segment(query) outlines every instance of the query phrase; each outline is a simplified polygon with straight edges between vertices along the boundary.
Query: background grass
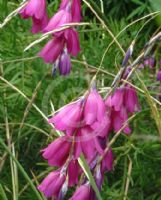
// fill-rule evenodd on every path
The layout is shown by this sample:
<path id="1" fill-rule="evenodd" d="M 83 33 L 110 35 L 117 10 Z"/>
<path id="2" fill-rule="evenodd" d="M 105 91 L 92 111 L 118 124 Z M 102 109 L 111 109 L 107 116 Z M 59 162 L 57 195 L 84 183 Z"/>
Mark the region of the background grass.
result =
<path id="1" fill-rule="evenodd" d="M 0 144 L 0 199 L 17 200 L 34 200 L 39 198 L 35 191 L 31 186 L 29 180 L 33 180 L 35 187 L 39 183 L 44 176 L 50 170 L 40 154 L 40 150 L 56 137 L 54 132 L 42 116 L 42 111 L 46 117 L 52 113 L 52 104 L 56 110 L 73 99 L 74 99 L 86 90 L 95 70 L 87 65 L 99 67 L 103 53 L 112 40 L 109 34 L 103 28 L 95 16 L 85 4 L 83 4 L 83 21 L 90 22 L 90 26 L 83 26 L 78 28 L 80 35 L 81 47 L 82 51 L 77 58 L 73 58 L 73 67 L 71 75 L 65 78 L 58 75 L 53 79 L 51 75 L 51 65 L 47 65 L 39 58 L 34 57 L 43 46 L 43 42 L 26 52 L 23 51 L 25 47 L 33 41 L 38 38 L 38 35 L 34 36 L 29 32 L 31 22 L 22 20 L 19 16 L 14 17 L 4 28 L 0 30 L 0 47 L 1 71 L 0 75 L 3 79 L 0 80 L 0 137 L 7 146 L 12 155 L 7 152 L 4 145 Z M 123 199 L 129 165 L 129 161 L 132 165 L 132 169 L 130 175 L 130 186 L 128 192 L 128 200 L 161 200 L 161 141 L 150 106 L 147 102 L 147 98 L 140 92 L 139 97 L 142 109 L 140 113 L 135 117 L 131 124 L 133 132 L 131 137 L 120 136 L 113 146 L 115 157 L 115 170 L 105 176 L 105 182 L 101 194 L 103 199 L 108 200 Z M 153 11 L 149 1 L 130 0 L 125 0 L 121 1 L 115 0 L 104 1 L 104 15 L 101 16 L 100 1 L 90 1 L 92 5 L 114 35 L 116 35 L 124 28 L 133 21 L 146 15 Z M 158 44 L 155 53 L 157 63 L 154 70 L 147 68 L 142 70 L 139 75 L 148 89 L 150 94 L 156 98 L 159 91 L 160 84 L 156 82 L 156 73 L 160 66 L 158 62 L 161 57 L 160 52 L 160 44 Z M 108 52 L 103 62 L 103 69 L 106 71 L 115 75 L 118 72 L 123 56 L 118 46 L 114 43 Z M 136 57 L 146 42 L 158 28 L 158 24 L 155 20 L 151 20 L 138 35 L 134 53 L 134 58 Z M 131 26 L 122 33 L 118 39 L 121 46 L 126 50 L 142 26 L 147 22 L 148 18 L 138 22 Z M 19 1 L 12 1 L 0 0 L 0 21 L 19 5 Z M 98 88 L 109 87 L 113 80 L 112 76 L 105 74 L 99 74 Z M 48 9 L 51 16 L 57 10 L 59 1 L 55 0 L 49 2 Z M 142 85 L 135 75 L 132 82 L 138 87 L 143 89 Z M 22 93 L 40 109 L 40 113 L 23 97 Z M 21 164 L 22 169 L 18 168 L 18 164 L 13 161 L 13 157 Z M 71 190 L 66 199 L 71 195 Z M 46 199 L 40 196 L 40 199 Z M 18 88 L 17 92 L 14 87 Z M 26 173 L 27 177 L 23 175 Z"/>

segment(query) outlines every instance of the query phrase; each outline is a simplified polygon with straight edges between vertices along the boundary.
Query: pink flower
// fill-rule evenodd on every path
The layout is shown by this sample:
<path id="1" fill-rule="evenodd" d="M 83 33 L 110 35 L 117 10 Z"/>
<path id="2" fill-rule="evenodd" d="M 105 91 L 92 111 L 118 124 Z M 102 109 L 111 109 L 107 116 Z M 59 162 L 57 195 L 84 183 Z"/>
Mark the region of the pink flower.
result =
<path id="1" fill-rule="evenodd" d="M 140 110 L 140 106 L 138 101 L 138 97 L 135 89 L 136 88 L 130 87 L 128 85 L 125 87 L 125 91 L 124 102 L 125 107 L 129 113 L 139 112 L 138 111 Z"/>
<path id="2" fill-rule="evenodd" d="M 48 162 L 50 166 L 57 166 L 59 167 L 63 166 L 67 159 L 68 159 L 70 150 L 71 150 L 72 141 L 73 140 L 66 136 L 64 136 L 55 140 L 55 141 L 48 145 L 48 147 L 43 150 L 42 149 L 43 155 L 43 156 Z"/>
<path id="3" fill-rule="evenodd" d="M 45 46 L 45 47 L 37 54 L 44 59 L 46 63 L 54 63 L 62 52 L 64 48 L 64 42 L 65 42 L 63 38 L 61 37 L 57 37 L 53 39 L 48 42 Z"/>
<path id="4" fill-rule="evenodd" d="M 68 5 L 68 9 L 69 7 L 70 6 L 71 6 L 71 12 L 72 18 L 72 22 L 80 22 L 81 20 L 81 5 L 80 0 L 72 0 L 72 4 L 70 5 L 69 2 L 70 4 L 70 0 L 62 0 L 60 7 L 60 11 L 62 9 L 66 9 Z"/>
<path id="5" fill-rule="evenodd" d="M 122 109 L 119 111 L 113 111 L 112 113 L 112 117 L 111 115 L 112 119 L 112 122 L 114 131 L 116 132 L 120 131 L 120 130 L 124 125 L 124 124 L 128 119 L 128 115 L 126 110 L 123 106 Z M 125 134 L 130 134 L 131 132 L 131 130 L 129 126 L 128 127 L 128 123 L 123 130 Z"/>
<path id="6" fill-rule="evenodd" d="M 106 109 L 105 104 L 102 98 L 99 94 L 96 89 L 91 89 L 91 90 L 88 96 L 87 97 L 84 107 L 84 118 L 85 122 L 87 125 L 91 125 L 95 122 L 101 122 L 104 118 L 106 114 Z"/>
<path id="7" fill-rule="evenodd" d="M 68 171 L 69 183 L 68 182 L 69 187 L 71 187 L 78 184 L 78 179 L 80 172 L 80 167 L 77 160 L 72 160 L 69 165 L 68 167 Z"/>
<path id="8" fill-rule="evenodd" d="M 85 183 L 87 184 L 82 185 L 78 188 L 74 194 L 69 200 L 92 200 L 91 195 L 91 189 L 89 183 Z"/>
<path id="9" fill-rule="evenodd" d="M 58 199 L 60 194 L 61 194 L 61 190 L 66 179 L 66 176 L 58 170 L 57 171 L 51 172 L 43 181 L 38 187 L 39 190 L 44 193 L 45 197 L 47 198 L 54 197 L 54 199 Z"/>
<path id="10" fill-rule="evenodd" d="M 55 125 L 56 129 L 62 131 L 66 131 L 67 134 L 72 135 L 73 135 L 74 131 L 83 125 L 83 121 L 81 121 L 82 109 L 82 105 L 84 101 L 85 100 L 81 99 L 79 101 L 71 103 L 71 104 L 65 106 L 54 116 L 50 119 L 49 118 L 49 123 L 53 123 Z"/>
<path id="11" fill-rule="evenodd" d="M 80 51 L 79 37 L 78 34 L 74 28 L 69 28 L 71 29 L 66 29 L 64 33 L 64 37 L 66 38 L 66 41 L 68 52 L 69 53 L 74 56 L 78 56 L 77 55 Z"/>
<path id="12" fill-rule="evenodd" d="M 42 31 L 47 24 L 48 22 L 48 17 L 46 11 L 46 1 L 44 0 L 29 0 L 26 6 L 20 11 L 20 16 L 21 14 L 22 18 L 26 19 L 30 17 L 32 17 L 33 22 L 33 26 L 31 31 L 34 33 L 36 33 Z"/>
<path id="13" fill-rule="evenodd" d="M 101 170 L 102 172 L 106 171 L 110 171 L 113 170 L 113 164 L 114 158 L 113 154 L 112 149 L 109 149 L 109 150 L 106 154 L 101 164 Z"/>
<path id="14" fill-rule="evenodd" d="M 50 20 L 48 24 L 43 31 L 44 32 L 48 32 L 53 30 L 59 28 L 65 24 L 71 23 L 72 19 L 71 18 L 71 13 L 65 10 L 61 10 L 57 12 Z"/>
<path id="15" fill-rule="evenodd" d="M 33 24 L 31 31 L 34 35 L 35 34 L 42 31 L 47 24 L 48 22 L 48 18 L 47 14 L 44 14 L 44 16 L 42 20 L 39 20 L 34 17 L 32 18 Z"/>
<path id="16" fill-rule="evenodd" d="M 73 0 L 72 7 L 72 21 L 75 22 L 80 22 L 81 20 L 81 5 L 80 0 Z"/>

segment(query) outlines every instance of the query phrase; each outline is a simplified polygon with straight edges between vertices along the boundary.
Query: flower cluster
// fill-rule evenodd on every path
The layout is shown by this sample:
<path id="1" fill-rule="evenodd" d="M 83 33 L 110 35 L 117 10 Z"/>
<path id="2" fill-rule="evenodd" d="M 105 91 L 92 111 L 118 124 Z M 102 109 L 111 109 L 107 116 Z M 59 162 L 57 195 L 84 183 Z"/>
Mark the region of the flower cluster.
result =
<path id="1" fill-rule="evenodd" d="M 26 19 L 30 17 L 32 18 L 33 24 L 32 29 L 32 33 L 36 33 L 41 32 L 46 33 L 50 31 L 59 30 L 52 34 L 52 38 L 38 54 L 47 63 L 53 63 L 53 68 L 52 72 L 54 76 L 57 67 L 61 75 L 69 75 L 71 68 L 71 64 L 70 55 L 75 56 L 79 53 L 80 49 L 79 38 L 78 34 L 75 28 L 71 27 L 63 30 L 60 29 L 65 25 L 70 23 L 81 22 L 81 7 L 80 0 L 62 0 L 58 12 L 50 19 L 48 18 L 46 8 L 46 0 L 29 0 L 25 7 L 20 11 L 22 18 Z"/>
<path id="2" fill-rule="evenodd" d="M 43 192 L 46 197 L 54 197 L 54 199 L 58 199 L 63 198 L 66 193 L 68 188 L 78 184 L 78 180 L 81 185 L 76 191 L 71 198 L 71 200 L 75 200 L 80 199 L 80 200 L 89 199 L 93 200 L 96 198 L 95 194 L 88 181 L 84 176 L 79 181 L 79 178 L 83 173 L 79 165 L 78 160 L 79 157 L 82 153 L 84 155 L 96 181 L 97 186 L 101 190 L 104 178 L 104 173 L 113 169 L 113 162 L 114 156 L 111 148 L 107 151 L 105 151 L 109 140 L 109 134 L 113 132 L 117 132 L 124 124 L 128 118 L 128 115 L 139 110 L 139 105 L 137 95 L 135 89 L 127 85 L 123 88 L 119 88 L 113 94 L 104 101 L 94 86 L 91 87 L 90 91 L 77 101 L 67 105 L 60 109 L 53 117 L 49 119 L 49 123 L 53 123 L 56 129 L 64 133 L 64 135 L 55 140 L 46 148 L 42 152 L 43 157 L 48 161 L 49 166 L 59 167 L 56 171 L 51 172 L 38 187 L 39 190 Z M 131 131 L 128 125 L 124 128 L 124 132 L 129 134 Z M 100 157 L 102 157 L 101 162 L 98 162 Z"/>

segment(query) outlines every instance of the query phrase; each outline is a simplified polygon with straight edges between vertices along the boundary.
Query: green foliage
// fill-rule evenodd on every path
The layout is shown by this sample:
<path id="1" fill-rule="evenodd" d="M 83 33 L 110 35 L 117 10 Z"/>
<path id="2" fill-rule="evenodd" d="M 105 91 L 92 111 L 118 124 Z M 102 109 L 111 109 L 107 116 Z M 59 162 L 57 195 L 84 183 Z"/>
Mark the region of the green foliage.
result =
<path id="1" fill-rule="evenodd" d="M 47 41 L 41 43 L 30 50 L 26 52 L 23 51 L 27 45 L 38 38 L 39 36 L 34 36 L 28 31 L 32 23 L 27 20 L 23 20 L 18 16 L 14 17 L 3 29 L 0 29 L 0 53 L 1 65 L 0 76 L 9 82 L 0 79 L 0 144 L 0 199 L 4 200 L 11 199 L 15 200 L 13 194 L 15 192 L 19 200 L 27 200 L 46 199 L 36 192 L 36 187 L 42 179 L 51 169 L 47 169 L 47 163 L 45 163 L 40 154 L 40 150 L 57 136 L 42 116 L 42 113 L 48 117 L 52 112 L 52 103 L 56 110 L 84 93 L 88 87 L 91 79 L 99 66 L 103 55 L 107 47 L 112 41 L 111 37 L 92 13 L 88 7 L 83 4 L 84 21 L 90 22 L 91 26 L 82 26 L 78 28 L 80 35 L 82 50 L 77 59 L 73 59 L 73 67 L 71 75 L 65 78 L 58 75 L 54 78 L 51 77 L 51 66 L 44 64 L 42 60 L 34 57 Z M 112 173 L 107 173 L 101 194 L 103 200 L 108 200 L 123 199 L 124 192 L 127 176 L 129 157 L 132 161 L 132 171 L 130 177 L 130 186 L 128 192 L 128 200 L 161 200 L 161 161 L 160 156 L 161 142 L 155 122 L 151 114 L 151 109 L 146 100 L 145 94 L 139 93 L 142 110 L 131 123 L 133 131 L 132 136 L 127 137 L 122 134 L 113 146 L 115 157 L 115 169 Z M 131 22 L 147 14 L 151 11 L 151 5 L 149 1 L 133 0 L 125 0 L 121 1 L 115 0 L 104 1 L 104 5 L 105 15 L 101 15 L 100 0 L 95 1 L 89 0 L 91 4 L 105 23 L 115 36 Z M 119 69 L 123 56 L 118 46 L 114 43 L 107 53 L 103 63 L 103 69 L 107 72 L 116 75 Z M 129 27 L 118 37 L 118 41 L 125 51 L 128 48 L 140 29 L 147 22 L 147 18 L 136 23 Z M 135 58 L 156 29 L 154 21 L 150 21 L 138 35 L 133 57 Z M 145 69 L 139 74 L 149 90 L 149 93 L 155 97 L 159 90 L 159 85 L 155 82 L 157 70 L 151 71 Z M 0 0 L 0 22 L 8 14 L 18 6 L 18 1 L 4 1 Z M 101 79 L 104 79 L 105 86 L 110 86 L 114 77 L 106 74 L 99 74 L 98 88 L 103 88 Z M 48 10 L 51 16 L 57 8 L 59 1 L 50 1 Z M 36 108 L 32 105 L 27 109 L 29 103 L 27 99 L 31 100 L 38 84 L 41 83 L 40 87 L 36 89 L 36 96 L 33 101 Z M 133 79 L 136 86 L 142 89 L 142 85 L 135 76 Z M 155 56 L 159 58 L 160 55 L 157 51 Z M 7 133 L 11 137 L 7 140 Z M 11 149 L 9 142 L 14 146 Z M 13 181 L 18 185 L 18 192 L 16 186 Z M 94 67 L 90 68 L 88 64 Z"/>

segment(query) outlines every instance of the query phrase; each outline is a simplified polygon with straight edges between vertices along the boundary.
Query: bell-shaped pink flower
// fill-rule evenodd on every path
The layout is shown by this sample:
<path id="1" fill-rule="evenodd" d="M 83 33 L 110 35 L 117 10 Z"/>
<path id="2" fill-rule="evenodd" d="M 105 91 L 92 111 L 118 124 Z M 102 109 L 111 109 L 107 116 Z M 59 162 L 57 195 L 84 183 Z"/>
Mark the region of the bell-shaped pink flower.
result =
<path id="1" fill-rule="evenodd" d="M 120 130 L 124 125 L 124 124 L 128 119 L 128 115 L 126 110 L 123 106 L 121 109 L 121 111 L 113 111 L 112 114 L 112 122 L 114 131 L 116 132 L 120 131 Z M 125 127 L 123 130 L 125 134 L 130 134 L 131 132 L 131 130 L 129 126 L 128 125 L 127 123 Z"/>
<path id="2" fill-rule="evenodd" d="M 49 165 L 51 166 L 55 166 L 59 167 L 63 166 L 67 159 L 68 159 L 72 144 L 72 140 L 68 137 L 67 136 L 63 136 L 59 138 L 55 140 L 55 141 L 48 145 L 48 147 L 41 151 L 44 153 L 42 154 L 45 159 L 48 160 Z"/>
<path id="3" fill-rule="evenodd" d="M 113 164 L 114 158 L 113 154 L 112 149 L 109 149 L 109 150 L 106 154 L 101 164 L 101 168 L 102 172 L 106 171 L 110 171 L 113 170 Z"/>
<path id="4" fill-rule="evenodd" d="M 79 180 L 78 180 L 80 172 L 80 167 L 77 160 L 72 160 L 69 165 L 68 168 L 68 172 L 69 182 L 68 183 L 69 187 L 71 187 L 75 185 L 77 185 Z"/>
<path id="5" fill-rule="evenodd" d="M 32 27 L 31 31 L 34 35 L 35 34 L 42 31 L 46 26 L 48 22 L 48 18 L 47 14 L 44 14 L 44 18 L 43 16 L 42 20 L 39 20 L 34 17 L 32 19 L 33 24 Z"/>
<path id="6" fill-rule="evenodd" d="M 27 4 L 20 12 L 21 16 L 24 18 L 35 17 L 37 19 L 42 19 L 46 13 L 46 0 L 29 0 Z"/>
<path id="7" fill-rule="evenodd" d="M 48 18 L 46 10 L 46 0 L 29 0 L 26 6 L 20 11 L 20 16 L 21 14 L 22 18 L 26 19 L 30 17 L 32 17 L 33 25 L 32 29 L 32 33 L 37 33 L 43 30 L 47 24 L 48 22 Z"/>
<path id="8" fill-rule="evenodd" d="M 69 74 L 71 70 L 71 62 L 69 54 L 68 55 L 66 48 L 63 53 L 61 55 L 59 61 L 59 71 L 61 75 L 65 76 Z"/>
<path id="9" fill-rule="evenodd" d="M 57 12 L 50 20 L 48 24 L 43 31 L 43 32 L 47 32 L 51 31 L 55 29 L 57 29 L 66 24 L 71 23 L 72 19 L 71 17 L 71 13 L 65 10 L 61 10 Z"/>
<path id="10" fill-rule="evenodd" d="M 49 174 L 38 187 L 39 190 L 44 193 L 45 197 L 48 198 L 53 197 L 57 200 L 59 196 L 63 185 L 66 179 L 66 176 L 62 173 L 60 172 L 62 171 L 56 170 L 58 171 L 54 171 Z"/>
<path id="11" fill-rule="evenodd" d="M 106 109 L 105 104 L 102 98 L 99 94 L 96 89 L 91 89 L 91 90 L 88 96 L 87 97 L 84 107 L 84 118 L 85 122 L 87 125 L 91 125 L 95 122 L 101 122 L 104 118 L 106 114 Z"/>
<path id="12" fill-rule="evenodd" d="M 66 39 L 67 46 L 68 52 L 69 53 L 74 56 L 78 56 L 77 55 L 80 51 L 79 37 L 77 32 L 74 28 L 70 28 L 66 30 L 65 29 L 64 36 Z"/>
<path id="13" fill-rule="evenodd" d="M 120 89 L 116 89 L 116 90 L 112 97 L 111 102 L 111 106 L 113 106 L 115 111 L 120 111 L 122 106 L 123 106 L 124 100 L 123 102 L 124 98 L 124 89 L 122 88 L 118 88 Z"/>
<path id="14" fill-rule="evenodd" d="M 135 88 L 127 86 L 125 88 L 125 92 L 124 101 L 125 107 L 129 113 L 134 113 L 139 111 L 140 110 L 140 106 L 138 100 L 138 98 Z"/>
<path id="15" fill-rule="evenodd" d="M 72 9 L 71 7 L 72 11 L 72 22 L 80 22 L 81 20 L 81 5 L 80 0 L 73 0 L 72 5 Z"/>
<path id="16" fill-rule="evenodd" d="M 64 48 L 64 42 L 65 42 L 62 37 L 57 37 L 53 39 L 48 42 L 45 46 L 38 54 L 39 56 L 43 58 L 46 63 L 54 63 L 62 52 Z"/>
<path id="17" fill-rule="evenodd" d="M 72 103 L 63 107 L 56 115 L 49 119 L 49 123 L 53 123 L 57 130 L 64 131 L 66 131 L 67 134 L 72 135 L 76 129 L 77 129 L 82 126 L 83 126 L 83 121 L 81 121 L 82 109 L 82 105 L 84 101 L 83 99 L 78 100 L 80 101 L 74 102 Z"/>
<path id="18" fill-rule="evenodd" d="M 91 195 L 91 189 L 89 183 L 87 183 L 85 184 L 80 186 L 69 200 L 92 200 Z"/>

